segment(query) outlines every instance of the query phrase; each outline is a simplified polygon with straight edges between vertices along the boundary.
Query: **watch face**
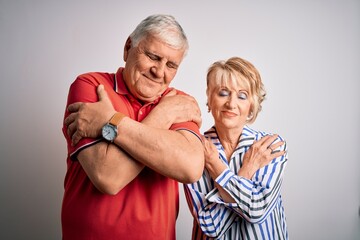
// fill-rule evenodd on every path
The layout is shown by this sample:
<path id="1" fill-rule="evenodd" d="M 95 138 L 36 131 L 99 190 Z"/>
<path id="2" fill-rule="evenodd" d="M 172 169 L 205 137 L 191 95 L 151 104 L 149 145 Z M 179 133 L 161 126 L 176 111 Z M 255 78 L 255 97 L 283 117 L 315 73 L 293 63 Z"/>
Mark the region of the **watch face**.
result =
<path id="1" fill-rule="evenodd" d="M 104 138 L 109 141 L 113 141 L 116 137 L 117 135 L 117 131 L 116 127 L 110 124 L 106 124 L 102 129 L 102 134 L 103 138 Z"/>

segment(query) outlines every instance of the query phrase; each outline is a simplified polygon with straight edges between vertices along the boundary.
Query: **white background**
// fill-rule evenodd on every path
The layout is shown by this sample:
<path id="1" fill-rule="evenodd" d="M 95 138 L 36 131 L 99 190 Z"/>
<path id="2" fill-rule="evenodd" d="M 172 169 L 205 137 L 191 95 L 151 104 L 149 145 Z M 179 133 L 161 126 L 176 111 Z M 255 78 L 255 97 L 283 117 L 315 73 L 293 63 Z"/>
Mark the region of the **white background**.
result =
<path id="1" fill-rule="evenodd" d="M 115 72 L 122 65 L 123 44 L 130 33 L 143 18 L 154 13 L 165 13 L 174 15 L 182 25 L 189 38 L 190 50 L 172 84 L 196 97 L 203 113 L 203 131 L 212 126 L 212 117 L 206 112 L 205 79 L 207 67 L 216 60 L 239 56 L 251 61 L 260 71 L 268 94 L 258 119 L 252 128 L 278 133 L 287 139 L 289 150 L 289 160 L 282 191 L 291 239 L 360 239 L 359 207 L 360 203 L 359 125 L 360 115 L 359 100 L 360 78 L 360 2 L 356 0 L 317 0 L 287 1 L 283 0 L 231 1 L 109 1 L 39 1 L 0 0 L 0 65 L 1 77 L 0 100 L 0 239 L 61 239 L 60 211 L 63 192 L 63 180 L 66 169 L 66 144 L 61 129 L 68 88 L 77 75 L 91 71 Z M 182 194 L 177 229 L 178 239 L 190 239 L 192 220 Z"/>

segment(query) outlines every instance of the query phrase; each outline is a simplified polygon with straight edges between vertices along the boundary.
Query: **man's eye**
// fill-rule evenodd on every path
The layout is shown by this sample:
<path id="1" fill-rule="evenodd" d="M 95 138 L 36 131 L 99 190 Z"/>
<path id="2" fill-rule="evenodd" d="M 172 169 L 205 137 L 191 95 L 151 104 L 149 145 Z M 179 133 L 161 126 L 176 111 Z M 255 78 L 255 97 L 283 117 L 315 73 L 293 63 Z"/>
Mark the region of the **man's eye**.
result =
<path id="1" fill-rule="evenodd" d="M 175 64 L 171 63 L 167 63 L 167 67 L 169 68 L 176 69 L 179 67 Z"/>
<path id="2" fill-rule="evenodd" d="M 229 92 L 226 90 L 220 90 L 219 92 L 219 96 L 229 96 Z"/>
<path id="3" fill-rule="evenodd" d="M 157 56 L 152 54 L 148 54 L 148 57 L 152 60 L 156 60 L 159 58 Z"/>
<path id="4" fill-rule="evenodd" d="M 246 93 L 241 92 L 242 93 L 239 93 L 238 97 L 240 98 L 238 99 L 246 100 L 248 96 L 247 95 Z"/>
<path id="5" fill-rule="evenodd" d="M 150 59 L 154 61 L 158 60 L 160 58 L 158 56 L 150 52 L 145 51 L 146 56 Z"/>

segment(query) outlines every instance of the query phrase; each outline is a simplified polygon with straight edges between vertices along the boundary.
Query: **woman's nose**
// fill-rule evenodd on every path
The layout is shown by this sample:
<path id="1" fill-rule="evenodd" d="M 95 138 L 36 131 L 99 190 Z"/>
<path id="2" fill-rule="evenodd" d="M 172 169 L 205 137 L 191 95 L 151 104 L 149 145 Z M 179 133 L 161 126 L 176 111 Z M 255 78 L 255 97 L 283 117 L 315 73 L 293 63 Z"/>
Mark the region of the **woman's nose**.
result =
<path id="1" fill-rule="evenodd" d="M 234 109 L 236 106 L 236 98 L 232 93 L 229 97 L 227 102 L 226 103 L 228 108 L 230 109 Z"/>

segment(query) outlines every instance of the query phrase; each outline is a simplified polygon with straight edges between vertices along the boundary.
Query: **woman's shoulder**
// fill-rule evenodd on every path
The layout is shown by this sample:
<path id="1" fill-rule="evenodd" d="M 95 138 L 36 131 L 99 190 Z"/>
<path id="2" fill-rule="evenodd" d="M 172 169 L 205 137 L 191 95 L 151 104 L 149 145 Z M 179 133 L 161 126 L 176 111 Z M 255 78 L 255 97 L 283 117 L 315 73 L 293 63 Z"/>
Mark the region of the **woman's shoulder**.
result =
<path id="1" fill-rule="evenodd" d="M 277 140 L 281 141 L 285 141 L 285 140 L 279 133 L 275 133 L 266 131 L 256 130 L 252 128 L 248 127 L 250 126 L 245 125 L 243 129 L 243 134 L 249 134 L 254 135 L 256 140 L 257 140 L 265 136 L 272 135 L 278 135 Z"/>
<path id="2" fill-rule="evenodd" d="M 204 136 L 209 137 L 217 137 L 217 134 L 215 126 L 212 126 L 211 128 L 204 132 Z"/>

